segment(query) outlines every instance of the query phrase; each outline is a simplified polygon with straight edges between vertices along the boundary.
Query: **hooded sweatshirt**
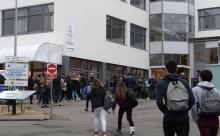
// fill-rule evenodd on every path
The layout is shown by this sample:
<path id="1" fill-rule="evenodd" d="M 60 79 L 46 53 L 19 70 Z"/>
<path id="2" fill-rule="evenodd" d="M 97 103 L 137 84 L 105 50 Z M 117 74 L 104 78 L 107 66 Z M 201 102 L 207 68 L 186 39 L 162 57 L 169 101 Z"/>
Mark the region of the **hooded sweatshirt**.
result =
<path id="1" fill-rule="evenodd" d="M 215 92 L 219 93 L 220 96 L 220 93 L 218 89 L 214 88 L 214 86 L 211 82 L 205 81 L 203 81 L 199 83 L 198 86 L 194 87 L 192 90 L 195 97 L 195 103 L 192 108 L 191 114 L 193 119 L 197 124 L 199 118 L 198 114 L 202 111 L 199 109 L 198 110 L 197 104 L 200 103 L 201 103 L 201 96 L 203 91 L 205 91 L 209 90 L 214 89 Z"/>
<path id="2" fill-rule="evenodd" d="M 161 80 L 157 83 L 156 88 L 156 99 L 157 105 L 160 110 L 164 115 L 164 121 L 170 121 L 172 120 L 181 121 L 179 122 L 184 121 L 189 119 L 188 112 L 191 108 L 193 105 L 195 101 L 195 99 L 191 89 L 187 81 L 181 78 L 175 74 L 170 74 L 166 76 Z M 167 101 L 167 90 L 168 86 L 171 81 L 177 81 L 177 80 L 181 82 L 185 87 L 188 91 L 189 97 L 188 107 L 190 108 L 184 111 L 170 111 L 168 110 L 166 105 Z"/>

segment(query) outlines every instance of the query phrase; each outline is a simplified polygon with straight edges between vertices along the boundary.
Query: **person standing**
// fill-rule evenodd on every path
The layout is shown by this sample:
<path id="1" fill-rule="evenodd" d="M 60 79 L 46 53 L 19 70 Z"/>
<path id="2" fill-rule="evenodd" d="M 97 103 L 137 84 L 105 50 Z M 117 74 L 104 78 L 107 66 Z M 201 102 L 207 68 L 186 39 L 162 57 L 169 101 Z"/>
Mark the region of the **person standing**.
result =
<path id="1" fill-rule="evenodd" d="M 176 132 L 177 136 L 189 136 L 189 117 L 188 113 L 195 101 L 195 99 L 188 82 L 183 79 L 180 78 L 176 73 L 177 69 L 177 65 L 175 61 L 170 61 L 166 63 L 166 69 L 168 73 L 167 77 L 166 75 L 162 80 L 160 80 L 156 86 L 156 102 L 159 109 L 164 115 L 163 120 L 163 124 L 164 136 L 174 136 Z M 178 101 L 178 99 L 180 100 L 182 101 Z"/>
<path id="2" fill-rule="evenodd" d="M 35 82 L 33 78 L 33 75 L 31 74 L 28 79 L 28 90 L 34 90 L 34 86 Z M 31 95 L 30 98 L 30 104 L 33 104 L 33 95 Z"/>
<path id="3" fill-rule="evenodd" d="M 41 108 L 48 108 L 49 100 L 49 92 L 47 88 L 48 88 L 48 84 L 47 77 L 44 73 L 42 73 L 42 77 L 40 81 L 41 88 L 42 98 L 42 104 Z"/>
<path id="4" fill-rule="evenodd" d="M 192 111 L 192 115 L 193 119 L 196 123 L 200 131 L 200 136 L 217 136 L 219 125 L 219 120 L 218 115 L 211 115 L 207 113 L 204 113 L 204 111 L 202 111 L 203 107 L 206 98 L 205 98 L 209 92 L 213 95 L 211 96 L 217 96 L 218 100 L 219 101 L 212 101 L 212 103 L 218 106 L 217 108 L 219 111 L 220 91 L 216 88 L 214 88 L 214 86 L 211 82 L 213 77 L 212 72 L 209 70 L 202 70 L 200 73 L 200 77 L 201 81 L 198 85 L 192 89 L 196 100 L 195 104 L 193 106 Z M 216 109 L 214 108 L 210 108 L 214 105 L 206 105 L 211 109 Z"/>
<path id="5" fill-rule="evenodd" d="M 103 109 L 104 105 L 104 101 L 106 92 L 103 86 L 102 85 L 101 81 L 97 80 L 99 79 L 95 79 L 92 81 L 91 90 L 91 99 L 92 107 L 92 111 L 94 111 L 94 126 L 95 124 L 94 136 L 98 136 L 98 133 L 99 125 L 102 129 L 102 136 L 106 136 L 106 112 L 104 108 Z"/>
<path id="6" fill-rule="evenodd" d="M 119 83 L 118 81 L 117 88 L 115 96 L 116 103 L 114 104 L 112 108 L 112 112 L 115 113 L 116 104 L 120 105 L 119 106 L 118 117 L 118 127 L 116 131 L 117 134 L 120 135 L 122 134 L 121 130 L 122 126 L 122 119 L 125 112 L 126 112 L 127 116 L 127 121 L 129 122 L 130 128 L 130 135 L 132 136 L 136 135 L 134 133 L 134 123 L 132 119 L 132 107 L 131 107 L 129 102 L 128 104 L 127 97 L 128 95 L 126 91 L 126 86 L 124 82 L 120 81 Z"/>
<path id="7" fill-rule="evenodd" d="M 151 99 L 155 99 L 155 89 L 157 82 L 156 77 L 155 79 L 155 75 L 152 75 L 148 82 L 149 86 L 150 84 L 149 90 L 151 94 L 150 97 Z"/>

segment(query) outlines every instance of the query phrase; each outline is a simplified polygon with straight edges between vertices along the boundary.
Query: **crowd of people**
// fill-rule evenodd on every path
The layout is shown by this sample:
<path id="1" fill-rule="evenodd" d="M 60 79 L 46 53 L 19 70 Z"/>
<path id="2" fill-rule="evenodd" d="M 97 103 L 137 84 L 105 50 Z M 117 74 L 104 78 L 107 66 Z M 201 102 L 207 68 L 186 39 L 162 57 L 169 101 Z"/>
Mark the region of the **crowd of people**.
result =
<path id="1" fill-rule="evenodd" d="M 176 75 L 177 65 L 175 61 L 170 61 L 166 63 L 167 75 L 157 81 L 154 75 L 153 75 L 148 82 L 150 86 L 151 99 L 156 99 L 156 103 L 160 111 L 164 114 L 163 119 L 163 124 L 164 136 L 174 136 L 175 134 L 178 136 L 189 136 L 190 125 L 189 120 L 190 119 L 188 114 L 191 109 L 192 112 L 192 117 L 199 129 L 201 136 L 217 136 L 219 124 L 220 106 L 220 93 L 218 89 L 214 88 L 214 86 L 211 82 L 213 77 L 212 72 L 208 70 L 204 70 L 200 71 L 200 83 L 195 87 L 191 88 L 189 82 L 184 74 Z M 80 80 L 63 75 L 53 80 L 53 100 L 56 104 L 61 105 L 62 100 L 65 99 L 68 101 L 75 100 L 73 101 L 86 100 L 85 111 L 89 111 L 89 103 L 91 100 L 91 111 L 94 112 L 94 136 L 98 136 L 100 127 L 102 136 L 106 136 L 107 122 L 106 118 L 108 111 L 105 107 L 105 102 L 107 91 L 111 93 L 114 98 L 114 102 L 112 105 L 112 113 L 115 113 L 116 105 L 119 105 L 118 116 L 118 123 L 115 132 L 118 136 L 122 134 L 122 119 L 125 111 L 127 115 L 127 120 L 130 126 L 130 135 L 135 136 L 135 126 L 132 117 L 133 108 L 138 105 L 134 104 L 129 100 L 144 94 L 138 93 L 137 88 L 141 86 L 141 84 L 135 80 L 131 74 L 128 74 L 124 77 L 118 77 L 114 76 L 107 86 L 105 85 L 99 80 L 94 77 L 93 73 L 90 73 L 88 79 L 81 75 Z M 50 85 L 45 74 L 40 74 L 36 79 L 30 76 L 28 86 L 29 89 L 37 89 L 37 94 L 38 102 L 42 104 L 42 108 L 47 108 L 49 103 L 50 89 Z M 32 98 L 31 96 L 30 103 L 32 103 Z M 149 97 L 147 93 L 145 97 Z"/>

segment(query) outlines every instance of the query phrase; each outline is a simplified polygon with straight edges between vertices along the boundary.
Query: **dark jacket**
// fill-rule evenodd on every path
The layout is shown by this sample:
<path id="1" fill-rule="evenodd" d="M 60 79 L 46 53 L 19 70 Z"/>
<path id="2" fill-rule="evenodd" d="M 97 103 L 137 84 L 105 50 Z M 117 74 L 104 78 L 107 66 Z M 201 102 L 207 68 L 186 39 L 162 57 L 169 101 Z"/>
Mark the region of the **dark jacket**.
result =
<path id="1" fill-rule="evenodd" d="M 92 108 L 94 110 L 97 108 L 105 106 L 104 105 L 104 101 L 106 92 L 104 88 L 102 87 L 98 88 L 97 88 L 93 90 L 92 90 L 91 94 L 91 98 Z"/>
<path id="2" fill-rule="evenodd" d="M 191 89 L 188 83 L 188 82 L 183 79 L 179 78 L 180 77 L 175 74 L 169 74 L 171 75 L 167 75 L 164 79 L 160 80 L 156 86 L 156 99 L 157 105 L 162 113 L 164 113 L 164 119 L 167 120 L 176 120 L 183 121 L 189 119 L 188 112 L 191 108 L 193 105 L 195 101 L 195 99 Z M 167 102 L 167 91 L 168 85 L 170 81 L 176 81 L 178 80 L 183 83 L 183 84 L 188 91 L 189 95 L 189 104 L 188 102 L 189 109 L 184 111 L 180 111 L 176 112 L 172 111 L 168 111 L 166 104 Z M 164 104 L 163 100 L 164 98 L 165 102 Z"/>
<path id="3" fill-rule="evenodd" d="M 125 80 L 126 87 L 129 88 L 135 88 L 136 86 L 136 82 L 133 76 L 127 76 Z"/>
<path id="4" fill-rule="evenodd" d="M 29 76 L 28 81 L 28 90 L 33 90 L 34 88 L 34 81 L 31 76 L 30 78 Z"/>

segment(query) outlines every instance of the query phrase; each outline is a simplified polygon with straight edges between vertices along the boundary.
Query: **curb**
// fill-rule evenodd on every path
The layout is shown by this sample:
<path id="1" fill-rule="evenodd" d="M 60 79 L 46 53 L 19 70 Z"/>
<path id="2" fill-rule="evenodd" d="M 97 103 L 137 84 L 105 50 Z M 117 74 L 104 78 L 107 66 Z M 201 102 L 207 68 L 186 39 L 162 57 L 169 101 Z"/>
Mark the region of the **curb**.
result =
<path id="1" fill-rule="evenodd" d="M 50 117 L 41 117 L 37 118 L 9 118 L 1 119 L 0 117 L 0 121 L 41 121 L 50 120 Z"/>

